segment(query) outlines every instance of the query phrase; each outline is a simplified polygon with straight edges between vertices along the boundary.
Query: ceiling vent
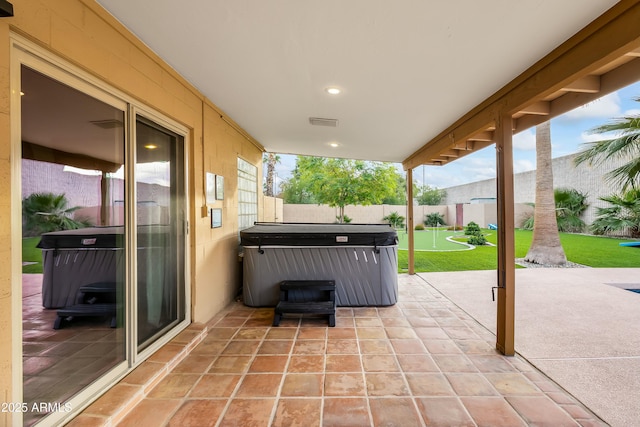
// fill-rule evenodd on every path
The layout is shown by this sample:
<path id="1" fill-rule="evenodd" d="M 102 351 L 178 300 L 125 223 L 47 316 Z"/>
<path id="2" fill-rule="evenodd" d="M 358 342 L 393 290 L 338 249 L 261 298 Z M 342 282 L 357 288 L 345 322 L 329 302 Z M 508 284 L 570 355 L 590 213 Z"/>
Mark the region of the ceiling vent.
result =
<path id="1" fill-rule="evenodd" d="M 112 129 L 119 128 L 123 127 L 123 122 L 116 119 L 109 119 L 105 120 L 101 120 L 91 121 L 89 122 L 103 129 Z"/>
<path id="2" fill-rule="evenodd" d="M 338 123 L 337 119 L 322 118 L 314 117 L 310 117 L 309 120 L 310 124 L 316 126 L 320 126 L 337 127 Z"/>

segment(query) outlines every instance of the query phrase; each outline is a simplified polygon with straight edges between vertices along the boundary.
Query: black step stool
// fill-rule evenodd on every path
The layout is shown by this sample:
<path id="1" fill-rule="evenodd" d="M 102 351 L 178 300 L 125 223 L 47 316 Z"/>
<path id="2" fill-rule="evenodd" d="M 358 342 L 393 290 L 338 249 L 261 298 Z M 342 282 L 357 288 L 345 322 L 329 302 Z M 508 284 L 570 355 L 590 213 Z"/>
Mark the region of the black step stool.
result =
<path id="1" fill-rule="evenodd" d="M 104 317 L 108 316 L 111 317 L 110 328 L 116 328 L 116 305 L 115 301 L 116 295 L 116 284 L 112 282 L 99 282 L 81 286 L 78 290 L 78 294 L 76 304 L 71 306 L 67 306 L 57 310 L 57 316 L 53 328 L 57 330 L 62 328 L 63 324 L 63 320 L 71 321 L 74 317 Z"/>
<path id="2" fill-rule="evenodd" d="M 284 314 L 306 314 L 329 315 L 328 323 L 330 327 L 335 327 L 336 300 L 335 295 L 335 282 L 332 280 L 299 280 L 297 281 L 282 281 L 280 284 L 280 300 L 276 306 L 274 315 L 273 326 L 279 326 L 281 319 Z"/>

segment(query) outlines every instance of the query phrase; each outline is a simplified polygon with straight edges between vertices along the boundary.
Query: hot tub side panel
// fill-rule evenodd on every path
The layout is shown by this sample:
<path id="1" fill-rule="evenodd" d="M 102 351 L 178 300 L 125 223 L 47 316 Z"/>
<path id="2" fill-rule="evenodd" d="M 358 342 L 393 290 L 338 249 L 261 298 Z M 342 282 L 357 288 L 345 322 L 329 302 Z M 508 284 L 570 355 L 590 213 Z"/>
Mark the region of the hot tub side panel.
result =
<path id="1" fill-rule="evenodd" d="M 334 280 L 336 284 L 336 297 L 338 306 L 383 306 L 392 305 L 397 302 L 397 246 L 379 247 L 377 254 L 374 247 L 322 247 L 261 247 L 262 254 L 257 247 L 245 247 L 243 262 L 243 293 L 244 303 L 249 306 L 275 306 L 279 298 L 279 283 L 284 280 Z"/>

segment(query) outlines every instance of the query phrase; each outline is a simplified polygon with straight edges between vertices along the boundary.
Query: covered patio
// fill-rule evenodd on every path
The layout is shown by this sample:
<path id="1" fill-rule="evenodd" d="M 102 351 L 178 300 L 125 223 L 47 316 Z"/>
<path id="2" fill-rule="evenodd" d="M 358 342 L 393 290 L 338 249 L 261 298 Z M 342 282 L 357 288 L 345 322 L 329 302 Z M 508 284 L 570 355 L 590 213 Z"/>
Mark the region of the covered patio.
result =
<path id="1" fill-rule="evenodd" d="M 399 303 L 389 307 L 339 308 L 336 328 L 329 328 L 324 318 L 291 318 L 272 328 L 273 308 L 250 308 L 237 301 L 205 325 L 195 324 L 85 410 L 69 426 L 98 425 L 140 426 L 143 421 L 155 425 L 297 425 L 354 426 L 373 425 L 508 426 L 527 425 L 580 426 L 630 425 L 638 419 L 637 407 L 629 404 L 638 389 L 626 370 L 638 371 L 640 332 L 636 326 L 640 296 L 611 285 L 637 275 L 638 269 L 520 269 L 518 311 L 526 322 L 518 323 L 523 329 L 514 358 L 501 355 L 495 350 L 495 302 L 491 302 L 490 287 L 495 281 L 495 271 L 399 275 Z M 568 330 L 552 314 L 566 309 L 566 298 L 573 298 L 577 308 L 569 313 L 572 325 L 583 325 Z M 568 285 L 551 296 L 548 288 L 558 286 L 548 277 L 552 276 Z M 595 367 L 603 364 L 611 367 L 603 377 Z M 622 308 L 613 316 L 607 308 L 612 303 Z M 582 284 L 582 292 L 572 295 L 578 281 Z M 546 315 L 537 315 L 543 302 Z M 611 329 L 602 324 L 610 318 Z M 616 394 L 625 398 L 615 402 Z"/>

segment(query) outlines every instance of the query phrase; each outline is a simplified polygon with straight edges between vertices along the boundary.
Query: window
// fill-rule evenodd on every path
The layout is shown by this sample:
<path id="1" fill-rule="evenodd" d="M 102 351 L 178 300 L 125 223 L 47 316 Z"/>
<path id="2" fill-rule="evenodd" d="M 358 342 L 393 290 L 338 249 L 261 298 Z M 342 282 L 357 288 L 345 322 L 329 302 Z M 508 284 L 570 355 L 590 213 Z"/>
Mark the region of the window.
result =
<path id="1" fill-rule="evenodd" d="M 238 231 L 251 227 L 258 220 L 257 167 L 242 159 L 238 158 Z"/>

